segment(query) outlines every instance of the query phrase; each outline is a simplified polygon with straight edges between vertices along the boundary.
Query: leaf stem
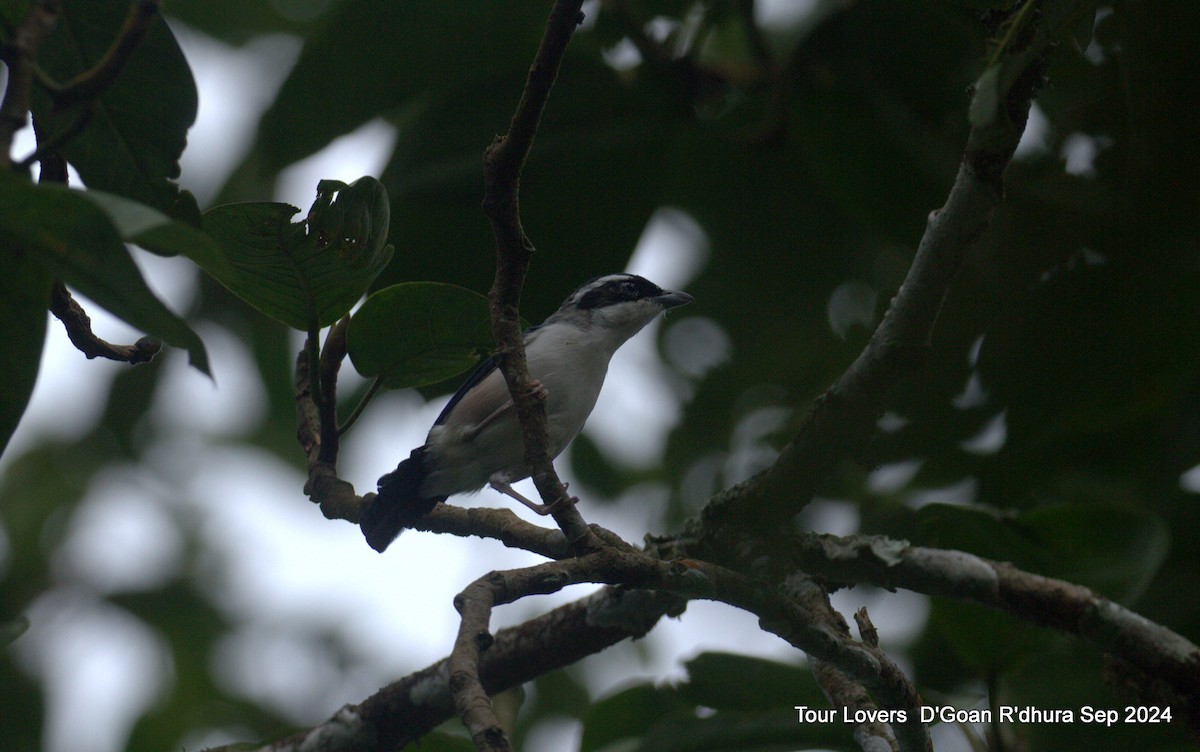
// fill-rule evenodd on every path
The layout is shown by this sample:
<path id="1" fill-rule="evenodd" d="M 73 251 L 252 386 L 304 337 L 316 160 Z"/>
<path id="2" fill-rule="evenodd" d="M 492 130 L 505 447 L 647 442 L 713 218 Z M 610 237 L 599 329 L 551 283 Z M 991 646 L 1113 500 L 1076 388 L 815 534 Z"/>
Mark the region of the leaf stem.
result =
<path id="1" fill-rule="evenodd" d="M 365 409 L 368 404 L 383 385 L 385 379 L 381 376 L 375 379 L 370 386 L 367 391 L 348 417 L 345 422 L 338 427 L 337 431 L 338 437 L 347 432 L 356 421 Z"/>
<path id="2" fill-rule="evenodd" d="M 8 168 L 12 165 L 10 153 L 15 133 L 26 126 L 30 105 L 30 96 L 35 67 L 35 58 L 40 47 L 55 25 L 61 9 L 61 3 L 56 0 L 40 0 L 31 5 L 28 14 L 17 29 L 6 49 L 5 63 L 8 69 L 8 81 L 3 98 L 0 102 L 0 169 Z"/>

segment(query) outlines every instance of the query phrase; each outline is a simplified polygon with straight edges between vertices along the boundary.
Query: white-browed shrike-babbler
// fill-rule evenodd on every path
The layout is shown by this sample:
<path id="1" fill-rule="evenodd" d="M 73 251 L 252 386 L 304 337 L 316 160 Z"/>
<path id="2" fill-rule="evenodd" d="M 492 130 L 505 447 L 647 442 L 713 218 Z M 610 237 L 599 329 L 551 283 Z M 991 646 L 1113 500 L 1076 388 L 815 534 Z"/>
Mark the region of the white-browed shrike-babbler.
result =
<path id="1" fill-rule="evenodd" d="M 531 475 L 524 462 L 523 436 L 506 383 L 494 357 L 483 362 L 452 397 L 430 430 L 423 446 L 417 448 L 394 470 L 379 479 L 377 498 L 364 510 L 359 524 L 370 546 L 382 553 L 398 534 L 451 495 L 477 491 L 488 485 L 545 515 L 546 508 L 516 493 L 509 485 Z M 575 290 L 552 316 L 523 334 L 531 385 L 544 401 L 548 428 L 548 448 L 551 458 L 556 458 L 583 427 L 599 396 L 611 357 L 620 346 L 667 309 L 693 301 L 687 293 L 665 290 L 637 275 L 615 274 L 592 279 Z"/>

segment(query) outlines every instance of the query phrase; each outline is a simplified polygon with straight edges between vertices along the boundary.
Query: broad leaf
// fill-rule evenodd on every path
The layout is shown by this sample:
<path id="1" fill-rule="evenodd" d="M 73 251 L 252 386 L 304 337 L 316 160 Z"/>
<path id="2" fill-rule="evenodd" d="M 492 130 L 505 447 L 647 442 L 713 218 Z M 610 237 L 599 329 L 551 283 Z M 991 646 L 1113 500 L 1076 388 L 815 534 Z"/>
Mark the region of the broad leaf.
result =
<path id="1" fill-rule="evenodd" d="M 7 39 L 9 35 L 9 30 L 17 27 L 26 16 L 31 5 L 30 0 L 0 0 L 0 22 L 0 39 Z"/>
<path id="2" fill-rule="evenodd" d="M 0 455 L 4 451 L 23 414 L 35 385 L 46 329 L 47 310 L 52 279 L 30 255 L 31 246 L 9 237 L 7 232 L 0 230 L 0 257 L 3 261 L 4 273 L 0 274 L 0 336 L 5 344 L 0 349 L 0 394 Z"/>
<path id="3" fill-rule="evenodd" d="M 228 265 L 219 245 L 211 237 L 187 223 L 175 220 L 144 204 L 117 195 L 89 189 L 83 195 L 104 210 L 122 238 L 158 255 L 167 256 L 183 255 L 195 261 L 204 268 L 218 269 Z"/>
<path id="4" fill-rule="evenodd" d="M 924 506 L 916 515 L 922 543 L 965 550 L 994 559 L 1009 561 L 1023 569 L 1085 585 L 1118 602 L 1130 603 L 1140 595 L 1164 561 L 1170 545 L 1170 535 L 1163 522 L 1153 513 L 1137 508 L 1098 504 L 1075 503 L 1041 507 L 1000 518 L 986 510 L 938 504 Z"/>
<path id="5" fill-rule="evenodd" d="M 760 710 L 791 709 L 796 705 L 804 704 L 815 707 L 825 707 L 825 699 L 809 668 L 790 665 L 762 658 L 729 653 L 705 652 L 687 662 L 688 683 L 680 688 L 682 694 L 696 704 L 718 710 Z"/>
<path id="6" fill-rule="evenodd" d="M 657 724 L 667 718 L 685 715 L 690 709 L 687 703 L 680 700 L 673 691 L 660 689 L 648 684 L 641 684 L 624 690 L 593 704 L 584 720 L 584 730 L 580 748 L 581 752 L 597 752 L 604 749 L 617 748 L 617 743 L 623 740 L 634 741 L 647 733 Z"/>
<path id="7" fill-rule="evenodd" d="M 231 291 L 267 315 L 303 332 L 314 326 L 328 326 L 349 311 L 392 257 L 393 247 L 386 244 L 390 216 L 386 192 L 378 181 L 366 176 L 348 186 L 337 181 L 322 181 L 318 188 L 318 197 L 305 221 L 293 225 L 290 218 L 300 210 L 287 204 L 266 202 L 222 205 L 210 210 L 203 215 L 203 229 L 221 245 L 223 259 L 219 262 L 183 251 Z"/>
<path id="8" fill-rule="evenodd" d="M 187 130 L 195 120 L 198 100 L 196 86 L 189 67 L 168 25 L 160 18 L 155 18 L 118 77 L 100 94 L 82 131 L 67 141 L 61 151 L 89 187 L 110 191 L 155 207 L 171 215 L 195 223 L 199 213 L 192 195 L 171 182 L 181 173 L 178 161 L 186 143 Z M 55 29 L 40 51 L 39 62 L 50 76 L 62 83 L 93 67 L 119 35 L 130 7 L 129 0 L 95 0 L 85 3 L 66 3 Z M 34 87 L 33 112 L 39 143 L 63 133 L 86 115 L 86 102 L 58 106 L 42 87 Z"/>
<path id="9" fill-rule="evenodd" d="M 414 387 L 438 382 L 457 375 L 474 365 L 493 343 L 487 298 L 475 292 L 449 284 L 422 282 L 397 284 L 372 294 L 352 318 L 347 335 L 348 354 L 357 371 L 365 377 L 383 377 L 385 386 L 392 388 Z"/>
<path id="10" fill-rule="evenodd" d="M 118 233 L 103 211 L 79 192 L 56 186 L 35 186 L 12 179 L 0 180 L 0 204 L 6 208 L 0 216 L 0 236 L 29 244 L 50 273 L 134 327 L 188 351 L 190 363 L 205 374 L 209 373 L 206 353 L 202 342 L 192 329 L 157 298 L 147 285 Z"/>
<path id="11" fill-rule="evenodd" d="M 500 3 L 474 1 L 447 3 L 345 0 L 333 7 L 324 26 L 307 40 L 301 56 L 260 125 L 257 142 L 271 173 L 317 150 L 335 138 L 404 103 L 457 88 L 460 84 L 492 78 L 497 70 L 527 70 L 531 52 L 536 49 L 550 6 L 534 0 Z M 404 44 L 375 44 L 382 29 L 404 30 Z M 480 154 L 487 141 L 488 133 L 480 142 Z"/>

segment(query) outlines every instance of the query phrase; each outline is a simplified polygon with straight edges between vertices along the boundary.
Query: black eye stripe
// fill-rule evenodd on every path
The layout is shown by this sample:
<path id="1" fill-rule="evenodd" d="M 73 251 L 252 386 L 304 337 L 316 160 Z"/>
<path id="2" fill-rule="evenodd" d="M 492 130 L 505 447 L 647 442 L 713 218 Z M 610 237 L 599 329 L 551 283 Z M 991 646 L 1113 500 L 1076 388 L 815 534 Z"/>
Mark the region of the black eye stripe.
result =
<path id="1" fill-rule="evenodd" d="M 577 309 L 595 309 L 619 303 L 654 297 L 663 294 L 663 290 L 650 281 L 638 276 L 631 276 L 608 279 L 598 284 L 594 281 L 587 283 L 575 294 L 578 296 Z"/>

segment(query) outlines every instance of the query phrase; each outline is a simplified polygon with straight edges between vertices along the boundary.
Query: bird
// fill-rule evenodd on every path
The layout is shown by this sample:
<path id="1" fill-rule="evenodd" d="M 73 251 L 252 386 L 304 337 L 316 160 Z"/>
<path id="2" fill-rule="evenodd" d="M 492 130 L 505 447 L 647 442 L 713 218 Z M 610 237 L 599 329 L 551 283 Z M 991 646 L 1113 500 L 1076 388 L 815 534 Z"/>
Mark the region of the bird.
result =
<path id="1" fill-rule="evenodd" d="M 542 514 L 550 513 L 547 506 L 529 500 L 511 488 L 511 484 L 532 474 L 525 464 L 523 435 L 506 382 L 494 355 L 481 362 L 447 403 L 428 433 L 425 443 L 415 449 L 392 471 L 379 478 L 377 495 L 362 512 L 359 525 L 369 546 L 382 553 L 399 534 L 452 495 L 477 492 L 487 485 Z M 616 350 L 664 311 L 692 302 L 694 297 L 684 292 L 667 290 L 638 275 L 621 273 L 591 278 L 572 292 L 558 309 L 541 324 L 527 329 L 523 335 L 531 388 L 544 403 L 547 419 L 548 448 L 551 459 L 557 457 L 581 430 L 594 407 L 606 377 L 609 362 Z"/>

